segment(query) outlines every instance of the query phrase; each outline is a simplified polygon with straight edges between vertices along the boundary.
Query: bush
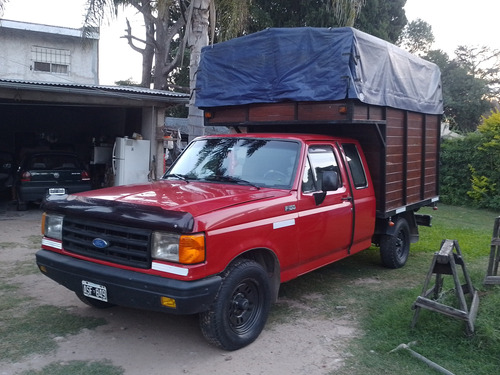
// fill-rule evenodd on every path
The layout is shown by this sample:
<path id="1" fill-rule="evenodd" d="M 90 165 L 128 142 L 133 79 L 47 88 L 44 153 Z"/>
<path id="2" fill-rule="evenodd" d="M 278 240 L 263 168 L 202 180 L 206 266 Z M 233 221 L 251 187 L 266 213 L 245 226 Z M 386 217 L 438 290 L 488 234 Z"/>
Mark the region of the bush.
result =
<path id="1" fill-rule="evenodd" d="M 483 208 L 500 209 L 500 111 L 492 111 L 490 116 L 483 119 L 483 123 L 478 127 L 478 131 L 470 134 L 463 138 L 443 141 L 441 151 L 441 172 L 440 176 L 441 192 L 441 198 L 444 203 L 459 205 L 465 205 Z"/>
<path id="2" fill-rule="evenodd" d="M 476 151 L 480 144 L 480 138 L 476 134 L 472 134 L 464 138 L 447 140 L 443 142 L 441 146 L 440 186 L 440 195 L 443 203 L 455 205 L 472 205 L 472 200 L 467 193 L 471 186 L 471 174 L 470 165 L 475 163 Z"/>

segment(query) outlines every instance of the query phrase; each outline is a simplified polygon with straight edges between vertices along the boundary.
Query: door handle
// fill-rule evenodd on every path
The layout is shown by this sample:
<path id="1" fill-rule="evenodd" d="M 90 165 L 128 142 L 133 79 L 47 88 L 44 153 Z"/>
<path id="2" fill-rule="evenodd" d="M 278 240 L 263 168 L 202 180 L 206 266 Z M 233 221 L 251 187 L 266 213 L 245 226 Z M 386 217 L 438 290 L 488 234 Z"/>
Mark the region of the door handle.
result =
<path id="1" fill-rule="evenodd" d="M 354 199 L 350 196 L 346 196 L 348 197 L 342 197 L 341 200 L 344 201 L 348 201 L 352 202 L 353 200 Z"/>

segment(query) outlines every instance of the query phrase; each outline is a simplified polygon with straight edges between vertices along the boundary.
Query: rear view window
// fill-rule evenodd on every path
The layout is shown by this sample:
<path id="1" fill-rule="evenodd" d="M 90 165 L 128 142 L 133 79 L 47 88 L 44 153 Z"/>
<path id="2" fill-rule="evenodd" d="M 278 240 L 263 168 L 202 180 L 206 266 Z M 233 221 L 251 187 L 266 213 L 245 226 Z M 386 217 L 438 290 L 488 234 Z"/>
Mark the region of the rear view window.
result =
<path id="1" fill-rule="evenodd" d="M 342 144 L 343 149 L 346 155 L 348 163 L 350 169 L 354 184 L 355 188 L 362 188 L 367 187 L 367 179 L 365 171 L 358 151 L 355 144 Z"/>
<path id="2" fill-rule="evenodd" d="M 47 154 L 43 155 L 34 155 L 29 164 L 27 169 L 40 170 L 46 169 L 53 170 L 76 169 L 82 169 L 83 167 L 80 162 L 77 158 L 71 155 L 54 155 Z"/>

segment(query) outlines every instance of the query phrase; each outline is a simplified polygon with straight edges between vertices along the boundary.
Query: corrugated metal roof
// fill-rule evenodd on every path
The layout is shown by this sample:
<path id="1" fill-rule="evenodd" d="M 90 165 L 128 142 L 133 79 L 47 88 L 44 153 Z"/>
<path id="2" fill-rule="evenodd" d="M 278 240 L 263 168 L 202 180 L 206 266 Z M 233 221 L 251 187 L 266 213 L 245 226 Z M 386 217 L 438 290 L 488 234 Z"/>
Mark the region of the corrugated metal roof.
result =
<path id="1" fill-rule="evenodd" d="M 83 28 L 78 29 L 58 26 L 49 25 L 34 23 L 11 20 L 4 19 L 0 19 L 0 27 L 19 30 L 36 32 L 52 34 L 57 34 L 67 36 L 82 38 L 83 36 Z M 94 39 L 99 39 L 99 32 L 92 32 L 85 36 Z"/>
<path id="2" fill-rule="evenodd" d="M 113 91 L 135 93 L 139 93 L 149 95 L 154 95 L 174 97 L 182 97 L 189 98 L 188 94 L 162 90 L 150 89 L 142 87 L 130 86 L 95 85 L 84 84 L 52 82 L 32 81 L 18 80 L 4 79 L 0 79 L 0 85 L 3 86 L 10 84 L 29 85 L 37 86 L 56 87 L 74 88 L 90 90 L 98 90 Z"/>
<path id="3" fill-rule="evenodd" d="M 43 91 L 55 93 L 86 95 L 110 97 L 120 97 L 137 100 L 151 100 L 163 102 L 188 103 L 189 98 L 189 94 L 131 86 L 116 86 L 96 85 L 69 83 L 61 83 L 34 81 L 4 79 L 0 79 L 0 88 L 13 89 L 19 89 L 33 91 Z"/>

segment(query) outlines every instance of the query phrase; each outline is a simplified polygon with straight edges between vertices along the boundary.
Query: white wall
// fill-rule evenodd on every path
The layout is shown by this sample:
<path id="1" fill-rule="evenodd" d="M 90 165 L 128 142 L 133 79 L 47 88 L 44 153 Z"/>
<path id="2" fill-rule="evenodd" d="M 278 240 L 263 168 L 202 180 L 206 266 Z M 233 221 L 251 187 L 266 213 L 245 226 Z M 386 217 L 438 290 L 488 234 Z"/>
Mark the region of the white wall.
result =
<path id="1" fill-rule="evenodd" d="M 82 39 L 80 30 L 53 27 L 42 25 L 19 23 L 12 21 L 0 20 L 0 79 L 6 79 L 65 83 L 98 84 L 98 39 Z M 70 50 L 70 62 L 68 74 L 36 71 L 33 69 L 32 50 L 33 45 L 48 48 Z M 22 25 L 27 25 L 23 29 Z"/>

